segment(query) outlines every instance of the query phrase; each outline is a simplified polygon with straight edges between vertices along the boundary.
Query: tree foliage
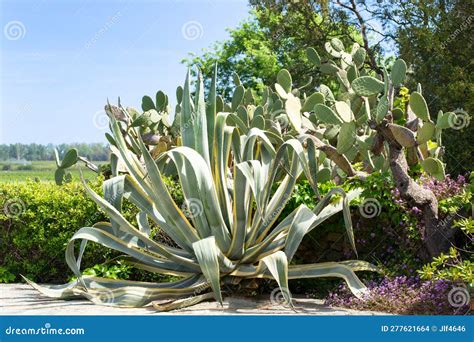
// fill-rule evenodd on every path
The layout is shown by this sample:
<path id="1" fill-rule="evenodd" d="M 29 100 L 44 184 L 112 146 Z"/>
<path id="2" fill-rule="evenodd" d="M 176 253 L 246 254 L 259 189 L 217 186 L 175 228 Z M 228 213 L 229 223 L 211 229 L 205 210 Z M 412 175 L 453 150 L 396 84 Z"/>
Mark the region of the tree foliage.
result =
<path id="1" fill-rule="evenodd" d="M 295 1 L 277 0 L 248 0 L 253 9 L 250 19 L 231 31 L 229 40 L 219 43 L 199 56 L 192 56 L 185 61 L 189 64 L 198 64 L 208 76 L 214 63 L 219 63 L 219 90 L 225 93 L 228 100 L 233 83 L 233 72 L 237 73 L 245 87 L 261 90 L 264 84 L 275 83 L 274 75 L 283 67 L 289 70 L 297 87 L 307 84 L 309 73 L 313 76 L 312 85 L 325 84 L 333 86 L 324 75 L 311 73 L 305 55 L 306 48 L 310 46 L 321 46 L 331 38 L 339 37 L 348 47 L 352 41 L 356 41 L 367 50 L 366 63 L 381 74 L 380 64 L 396 56 L 404 59 L 409 66 L 409 79 L 407 86 L 414 91 L 419 81 L 429 95 L 426 99 L 431 113 L 435 118 L 441 108 L 464 114 L 464 123 L 457 124 L 458 129 L 445 130 L 444 137 L 446 147 L 445 158 L 448 163 L 447 172 L 452 173 L 464 172 L 473 168 L 474 125 L 470 124 L 474 108 L 473 83 L 473 48 L 470 34 L 474 20 L 473 6 L 464 0 L 425 0 L 415 1 L 393 0 L 338 0 L 334 1 L 318 0 Z M 458 144 L 462 140 L 467 144 Z"/>
<path id="2" fill-rule="evenodd" d="M 334 37 L 338 37 L 349 46 L 354 42 L 362 43 L 360 35 L 352 26 L 346 24 L 345 14 L 338 13 L 336 18 L 325 16 L 315 11 L 299 10 L 300 6 L 306 7 L 310 3 L 302 2 L 288 4 L 278 1 L 274 1 L 264 6 L 255 2 L 251 17 L 235 29 L 230 30 L 230 39 L 223 42 L 219 42 L 199 56 L 192 55 L 184 61 L 190 65 L 198 65 L 205 76 L 211 75 L 215 63 L 219 64 L 218 77 L 218 90 L 228 98 L 235 82 L 233 74 L 238 74 L 243 85 L 258 91 L 263 90 L 265 84 L 273 84 L 278 71 L 284 67 L 291 73 L 295 85 L 299 87 L 311 82 L 316 85 L 316 78 L 310 79 L 308 75 L 313 66 L 307 60 L 305 51 L 310 46 L 322 46 L 325 42 Z M 320 79 L 324 75 L 318 74 Z"/>
<path id="3" fill-rule="evenodd" d="M 55 145 L 51 144 L 44 145 L 32 143 L 33 144 L 4 144 L 0 145 L 0 160 L 20 160 L 37 161 L 54 160 L 54 148 L 57 148 L 60 154 L 63 155 L 68 150 L 75 148 L 84 156 L 86 156 L 88 160 L 101 161 L 106 161 L 109 157 L 109 152 L 107 146 L 101 143 L 86 143 L 64 144 Z"/>

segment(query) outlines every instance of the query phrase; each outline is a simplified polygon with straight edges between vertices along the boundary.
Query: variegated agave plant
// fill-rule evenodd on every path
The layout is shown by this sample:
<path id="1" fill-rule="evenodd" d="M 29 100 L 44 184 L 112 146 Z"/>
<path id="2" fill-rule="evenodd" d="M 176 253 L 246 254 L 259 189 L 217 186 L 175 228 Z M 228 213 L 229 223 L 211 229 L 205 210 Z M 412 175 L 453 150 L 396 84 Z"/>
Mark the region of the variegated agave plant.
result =
<path id="1" fill-rule="evenodd" d="M 329 262 L 316 264 L 296 265 L 290 263 L 304 235 L 319 225 L 330 216 L 342 211 L 349 240 L 355 250 L 349 203 L 359 192 L 344 193 L 341 189 L 333 189 L 311 210 L 303 204 L 282 220 L 277 220 L 288 201 L 298 177 L 306 177 L 312 185 L 316 185 L 316 150 L 312 141 L 304 138 L 286 140 L 276 150 L 264 130 L 254 127 L 243 133 L 235 123 L 235 113 L 216 112 L 215 76 L 206 104 L 204 97 L 203 83 L 200 76 L 192 97 L 188 75 L 183 89 L 180 118 L 181 145 L 160 154 L 155 160 L 138 132 L 123 135 L 122 122 L 111 116 L 111 138 L 113 154 L 125 165 L 126 171 L 104 182 L 104 199 L 96 194 L 85 184 L 88 194 L 110 218 L 110 222 L 99 222 L 90 227 L 81 228 L 71 239 L 66 248 L 66 262 L 77 277 L 76 281 L 60 286 L 42 286 L 28 282 L 43 293 L 52 297 L 66 299 L 85 297 L 98 304 L 132 307 L 143 306 L 152 303 L 159 311 L 185 307 L 212 298 L 222 303 L 221 285 L 236 284 L 247 278 L 271 278 L 276 280 L 286 301 L 291 304 L 291 297 L 288 288 L 288 279 L 323 277 L 339 277 L 345 280 L 354 294 L 359 297 L 366 289 L 354 272 L 360 270 L 374 270 L 373 266 L 363 261 Z M 178 281 L 166 283 L 152 283 L 81 276 L 81 257 L 89 240 L 125 254 L 124 260 L 135 267 L 149 271 L 183 277 Z M 172 198 L 162 178 L 165 165 L 174 164 L 187 203 L 197 206 L 188 217 Z M 121 215 L 121 206 L 124 197 L 140 209 L 136 228 Z M 149 219 L 175 241 L 176 246 L 172 247 L 150 239 Z M 77 240 L 82 241 L 77 255 L 75 250 Z M 120 108 L 125 116 L 131 116 L 126 109 Z"/>

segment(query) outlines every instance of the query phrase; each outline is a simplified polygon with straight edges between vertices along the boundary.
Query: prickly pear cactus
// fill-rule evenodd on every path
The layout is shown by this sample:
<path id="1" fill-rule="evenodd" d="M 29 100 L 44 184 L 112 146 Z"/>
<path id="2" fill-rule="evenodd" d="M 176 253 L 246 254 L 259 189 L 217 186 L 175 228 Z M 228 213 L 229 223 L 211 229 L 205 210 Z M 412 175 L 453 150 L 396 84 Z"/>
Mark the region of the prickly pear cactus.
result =
<path id="1" fill-rule="evenodd" d="M 318 53 L 317 49 L 311 48 L 306 49 L 308 61 L 323 73 L 334 75 L 340 86 L 335 96 L 324 83 L 313 94 L 302 94 L 302 117 L 308 120 L 302 120 L 303 126 L 302 130 L 317 137 L 324 146 L 319 148 L 326 153 L 326 165 L 332 169 L 332 175 L 349 176 L 355 171 L 370 172 L 377 170 L 384 170 L 388 168 L 388 154 L 387 139 L 382 139 L 381 126 L 386 134 L 401 147 L 407 150 L 409 163 L 419 163 L 425 172 L 439 179 L 444 178 L 444 166 L 442 159 L 441 131 L 450 127 L 450 123 L 455 119 L 455 113 L 438 113 L 436 123 L 432 121 L 426 101 L 423 96 L 421 86 L 411 93 L 406 104 L 401 101 L 395 101 L 396 95 L 407 90 L 403 86 L 407 73 L 407 64 L 400 58 L 393 63 L 390 72 L 384 69 L 383 76 L 377 74 L 364 66 L 366 51 L 355 43 L 348 52 L 340 40 L 334 39 L 325 44 L 325 52 Z M 326 150 L 332 150 L 331 155 Z M 327 159 L 331 160 L 328 166 Z"/>

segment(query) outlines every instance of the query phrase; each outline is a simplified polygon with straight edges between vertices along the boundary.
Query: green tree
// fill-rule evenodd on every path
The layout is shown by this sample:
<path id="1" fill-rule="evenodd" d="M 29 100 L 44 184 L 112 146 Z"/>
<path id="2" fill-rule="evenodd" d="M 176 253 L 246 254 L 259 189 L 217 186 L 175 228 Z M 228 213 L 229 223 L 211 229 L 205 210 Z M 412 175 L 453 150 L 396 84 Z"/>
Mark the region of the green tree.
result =
<path id="1" fill-rule="evenodd" d="M 306 48 L 312 46 L 321 46 L 332 37 L 339 37 L 348 47 L 352 41 L 356 41 L 366 49 L 368 54 L 366 62 L 375 71 L 382 73 L 377 64 L 383 64 L 385 58 L 394 54 L 404 59 L 410 67 L 411 75 L 406 84 L 413 91 L 419 81 L 424 87 L 430 111 L 435 119 L 439 109 L 458 111 L 460 121 L 452 126 L 459 128 L 444 131 L 445 157 L 448 173 L 459 173 L 474 169 L 474 126 L 472 118 L 474 107 L 473 63 L 472 28 L 474 21 L 474 8 L 468 0 L 424 0 L 416 1 L 394 0 L 338 0 L 334 1 L 320 0 L 293 1 L 289 0 L 248 0 L 254 10 L 250 19 L 231 31 L 229 40 L 216 44 L 202 55 L 188 58 L 186 63 L 199 65 L 207 76 L 211 75 L 212 65 L 217 62 L 219 66 L 219 90 L 229 98 L 234 72 L 238 74 L 245 87 L 261 90 L 264 84 L 274 84 L 277 71 L 284 67 L 290 71 L 295 86 L 299 87 L 308 82 L 308 75 L 313 75 L 312 86 L 322 83 L 334 86 L 325 76 L 311 70 L 304 53 Z"/>
<path id="2" fill-rule="evenodd" d="M 253 3 L 254 7 L 250 18 L 235 29 L 230 30 L 230 39 L 216 44 L 199 56 L 192 55 L 184 61 L 190 65 L 198 65 L 209 80 L 215 63 L 219 64 L 218 75 L 218 90 L 228 98 L 234 82 L 233 73 L 238 74 L 242 83 L 247 87 L 258 91 L 262 90 L 264 84 L 274 84 L 277 72 L 283 67 L 289 70 L 293 77 L 294 85 L 300 87 L 310 82 L 313 86 L 326 77 L 318 73 L 316 78 L 311 79 L 307 76 L 313 73 L 313 66 L 308 63 L 305 52 L 308 47 L 315 46 L 322 46 L 325 42 L 334 37 L 338 37 L 349 46 L 354 42 L 362 43 L 362 39 L 355 28 L 347 24 L 345 15 L 338 14 L 338 20 L 306 8 L 311 2 L 299 2 L 271 1 L 266 4 Z M 320 7 L 322 12 L 324 7 Z"/>
<path id="3" fill-rule="evenodd" d="M 474 125 L 472 121 L 472 114 L 474 110 L 474 75 L 473 71 L 474 51 L 472 35 L 472 30 L 474 22 L 474 8 L 469 1 L 424 0 L 415 2 L 396 1 L 397 6 L 393 6 L 393 1 L 384 1 L 381 11 L 374 12 L 385 24 L 386 34 L 394 37 L 401 57 L 405 59 L 411 66 L 413 73 L 411 88 L 416 81 L 423 84 L 430 110 L 435 116 L 441 108 L 454 111 L 458 114 L 459 120 L 452 125 L 453 129 L 446 130 L 444 134 L 444 141 L 446 149 L 444 158 L 447 163 L 447 171 L 453 173 L 465 172 L 474 169 Z"/>

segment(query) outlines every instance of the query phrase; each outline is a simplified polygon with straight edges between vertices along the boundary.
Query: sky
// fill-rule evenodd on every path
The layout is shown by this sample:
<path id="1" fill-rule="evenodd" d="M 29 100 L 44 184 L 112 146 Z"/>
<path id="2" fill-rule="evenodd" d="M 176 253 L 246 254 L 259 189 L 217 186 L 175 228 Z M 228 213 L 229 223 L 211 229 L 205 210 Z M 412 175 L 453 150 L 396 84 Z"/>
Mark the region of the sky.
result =
<path id="1" fill-rule="evenodd" d="M 106 118 L 103 108 L 108 98 L 114 104 L 119 96 L 123 105 L 140 108 L 141 98 L 146 94 L 153 97 L 157 90 L 162 90 L 174 99 L 176 86 L 183 84 L 186 68 L 180 61 L 191 52 L 199 54 L 205 48 L 211 47 L 214 42 L 226 39 L 229 35 L 226 29 L 235 27 L 249 16 L 249 9 L 246 0 L 19 0 L 0 0 L 1 47 L 0 74 L 0 144 L 21 143 L 57 144 L 79 142 L 105 142 Z"/>

